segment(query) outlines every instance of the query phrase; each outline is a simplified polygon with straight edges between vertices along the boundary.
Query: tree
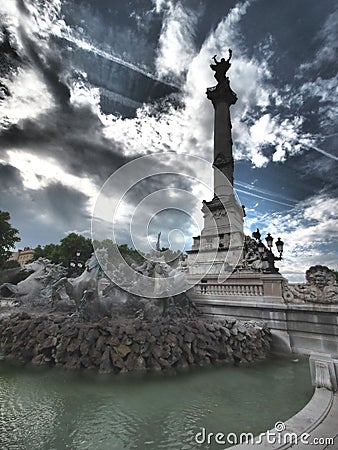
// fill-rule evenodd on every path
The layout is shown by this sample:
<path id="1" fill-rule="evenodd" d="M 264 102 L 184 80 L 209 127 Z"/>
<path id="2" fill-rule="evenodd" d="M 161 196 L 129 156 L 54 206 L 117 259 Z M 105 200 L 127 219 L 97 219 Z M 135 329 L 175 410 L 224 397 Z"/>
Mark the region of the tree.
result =
<path id="1" fill-rule="evenodd" d="M 17 260 L 7 260 L 3 265 L 3 267 L 2 267 L 4 270 L 9 269 L 22 268 Z"/>
<path id="2" fill-rule="evenodd" d="M 75 233 L 71 233 L 64 238 L 60 240 L 60 244 L 49 243 L 44 246 L 38 245 L 34 250 L 33 261 L 41 257 L 49 259 L 52 263 L 58 264 L 60 263 L 66 267 L 69 267 L 70 261 L 76 259 L 76 253 L 80 252 L 79 260 L 83 261 L 84 264 L 90 257 L 93 252 L 91 240 Z"/>
<path id="3" fill-rule="evenodd" d="M 40 244 L 34 249 L 33 260 L 36 260 L 41 257 L 49 259 L 52 262 L 56 264 L 60 263 L 60 245 L 58 244 L 51 243 L 46 245 L 43 249 Z"/>
<path id="4" fill-rule="evenodd" d="M 11 226 L 10 222 L 10 216 L 9 212 L 4 211 L 0 211 L 0 268 L 2 268 L 7 260 L 11 255 L 11 251 L 14 247 L 16 242 L 18 242 L 21 240 L 18 236 L 19 231 Z"/>
<path id="5" fill-rule="evenodd" d="M 129 248 L 127 244 L 120 244 L 122 245 L 118 245 L 119 250 L 122 256 L 128 264 L 136 263 L 140 264 L 144 262 L 144 257 L 142 253 L 137 250 L 133 248 Z"/>
<path id="6" fill-rule="evenodd" d="M 40 258 L 40 257 L 44 257 L 44 249 L 40 246 L 42 245 L 39 245 L 34 249 L 34 253 L 32 257 L 32 261 L 34 261 Z"/>
<path id="7" fill-rule="evenodd" d="M 90 239 L 75 233 L 71 233 L 61 240 L 60 251 L 60 262 L 67 267 L 72 259 L 76 258 L 76 253 L 80 252 L 80 258 L 84 263 L 89 259 L 94 250 Z"/>

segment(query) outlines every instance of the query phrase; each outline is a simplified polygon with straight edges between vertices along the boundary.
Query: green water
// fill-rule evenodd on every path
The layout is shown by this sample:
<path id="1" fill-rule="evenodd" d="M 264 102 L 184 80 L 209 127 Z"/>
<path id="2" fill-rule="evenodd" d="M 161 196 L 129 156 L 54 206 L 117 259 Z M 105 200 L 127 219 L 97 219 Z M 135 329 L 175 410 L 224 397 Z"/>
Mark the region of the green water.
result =
<path id="1" fill-rule="evenodd" d="M 258 433 L 273 427 L 275 422 L 287 419 L 302 408 L 312 396 L 308 363 L 305 358 L 293 363 L 290 359 L 271 359 L 248 367 L 225 367 L 170 377 L 150 377 L 144 379 L 90 376 L 82 373 L 65 372 L 52 369 L 35 370 L 10 366 L 0 360 L 0 450 L 50 450 L 54 449 L 99 450 L 121 450 L 125 449 L 156 450 L 223 449 L 225 444 L 198 445 L 193 438 L 203 427 L 209 432 L 235 433 L 248 432 Z"/>

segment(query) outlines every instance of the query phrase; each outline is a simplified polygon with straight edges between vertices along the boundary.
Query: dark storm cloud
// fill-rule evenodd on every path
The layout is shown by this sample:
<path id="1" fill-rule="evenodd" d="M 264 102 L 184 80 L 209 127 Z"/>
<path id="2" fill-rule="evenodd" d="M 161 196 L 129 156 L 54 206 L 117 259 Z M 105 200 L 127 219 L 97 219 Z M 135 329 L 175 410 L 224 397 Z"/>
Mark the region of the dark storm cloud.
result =
<path id="1" fill-rule="evenodd" d="M 76 176 L 92 176 L 96 179 L 96 183 L 100 186 L 113 171 L 127 161 L 127 158 L 123 157 L 121 148 L 112 141 L 105 138 L 103 134 L 103 126 L 95 112 L 87 105 L 82 106 L 70 104 L 70 89 L 64 79 L 68 69 L 61 61 L 61 55 L 55 43 L 40 41 L 30 36 L 21 25 L 18 29 L 18 35 L 23 45 L 23 68 L 32 69 L 42 77 L 49 93 L 53 99 L 53 103 L 48 111 L 41 114 L 33 120 L 27 119 L 3 128 L 0 132 L 0 153 L 13 148 L 31 151 L 42 157 L 47 156 L 53 157 L 67 170 Z M 3 46 L 7 53 L 12 49 L 7 42 L 9 38 L 6 34 Z M 22 2 L 20 8 L 28 20 L 29 13 Z"/>
<path id="2" fill-rule="evenodd" d="M 55 158 L 64 169 L 77 176 L 93 176 L 98 184 L 102 184 L 111 173 L 127 161 L 118 145 L 114 146 L 114 143 L 104 138 L 102 134 L 103 127 L 96 115 L 87 107 L 71 107 L 66 111 L 55 108 L 33 120 L 27 119 L 4 130 L 0 134 L 0 146 L 1 150 L 16 148 L 29 151 L 34 149 L 34 154 Z"/>
<path id="3" fill-rule="evenodd" d="M 58 218 L 60 222 L 72 224 L 73 220 L 77 224 L 79 223 L 79 219 L 86 221 L 90 220 L 90 215 L 84 212 L 86 211 L 85 205 L 89 198 L 84 194 L 75 189 L 65 186 L 60 183 L 52 183 L 45 188 L 43 194 L 46 200 L 46 204 L 53 210 L 53 215 Z"/>
<path id="4" fill-rule="evenodd" d="M 184 191 L 190 192 L 191 188 L 191 181 L 190 179 L 178 174 L 170 174 L 164 172 L 171 171 L 175 171 L 175 167 L 169 168 L 165 166 L 158 164 L 157 171 L 162 173 L 142 180 L 133 186 L 131 190 L 127 193 L 125 198 L 127 202 L 132 204 L 136 204 L 141 201 L 148 196 L 161 190 L 180 189 Z M 176 167 L 177 170 L 177 164 Z"/>
<path id="5" fill-rule="evenodd" d="M 25 65 L 33 68 L 43 77 L 49 92 L 53 97 L 53 104 L 46 113 L 41 114 L 33 120 L 29 119 L 24 120 L 0 130 L 0 150 L 5 151 L 14 147 L 30 151 L 41 156 L 51 156 L 60 161 L 61 165 L 75 175 L 94 175 L 99 185 L 118 167 L 127 161 L 122 155 L 122 151 L 112 142 L 105 139 L 102 132 L 103 127 L 97 116 L 89 106 L 76 106 L 70 104 L 70 89 L 62 80 L 64 68 L 60 62 L 60 57 L 56 49 L 52 46 L 42 52 L 42 47 L 27 36 L 26 31 L 20 28 L 21 39 L 24 43 L 25 59 Z"/>
<path id="6" fill-rule="evenodd" d="M 66 231 L 79 230 L 81 231 L 90 229 L 90 217 L 87 212 L 87 207 L 88 197 L 79 191 L 63 185 L 59 182 L 52 183 L 43 189 L 23 189 L 19 171 L 15 168 L 9 165 L 1 165 L 0 166 L 0 177 L 2 185 L 1 201 L 0 208 L 10 212 L 11 216 L 11 223 L 20 230 L 21 245 L 35 246 L 39 244 L 43 245 L 49 242 L 55 242 L 64 237 Z"/>
<path id="7" fill-rule="evenodd" d="M 8 192 L 12 190 L 13 188 L 18 191 L 19 191 L 24 188 L 23 187 L 20 171 L 16 168 L 10 165 L 4 164 L 0 164 L 0 178 L 3 189 Z"/>
<path id="8" fill-rule="evenodd" d="M 6 97 L 11 95 L 10 91 L 5 81 L 5 78 L 11 77 L 14 73 L 21 60 L 14 43 L 13 42 L 13 37 L 6 27 L 3 25 L 0 33 L 0 78 L 0 101 Z"/>
<path id="9" fill-rule="evenodd" d="M 21 58 L 11 41 L 13 38 L 4 25 L 3 28 L 3 38 L 0 47 L 0 55 L 1 59 L 0 74 L 3 76 L 8 75 L 20 62 L 24 68 L 33 67 L 42 76 L 52 94 L 54 95 L 54 99 L 62 106 L 69 106 L 70 91 L 67 85 L 61 81 L 61 62 L 58 53 L 51 48 L 49 52 L 43 51 L 39 41 L 32 39 L 28 34 L 23 26 L 19 25 L 17 29 L 18 37 L 23 46 L 22 53 L 24 58 Z M 21 0 L 16 2 L 18 7 L 26 19 L 30 20 L 30 13 L 24 2 Z"/>

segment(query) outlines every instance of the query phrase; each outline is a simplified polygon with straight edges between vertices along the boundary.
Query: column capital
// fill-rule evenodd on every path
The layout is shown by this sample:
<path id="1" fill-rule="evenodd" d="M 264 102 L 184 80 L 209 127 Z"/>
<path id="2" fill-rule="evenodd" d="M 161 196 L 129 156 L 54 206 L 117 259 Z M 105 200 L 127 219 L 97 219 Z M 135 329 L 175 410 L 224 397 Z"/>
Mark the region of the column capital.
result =
<path id="1" fill-rule="evenodd" d="M 237 96 L 235 92 L 230 88 L 229 78 L 225 78 L 225 80 L 213 87 L 207 88 L 206 94 L 208 99 L 212 101 L 214 108 L 219 103 L 225 103 L 229 105 L 235 104 L 237 101 Z"/>

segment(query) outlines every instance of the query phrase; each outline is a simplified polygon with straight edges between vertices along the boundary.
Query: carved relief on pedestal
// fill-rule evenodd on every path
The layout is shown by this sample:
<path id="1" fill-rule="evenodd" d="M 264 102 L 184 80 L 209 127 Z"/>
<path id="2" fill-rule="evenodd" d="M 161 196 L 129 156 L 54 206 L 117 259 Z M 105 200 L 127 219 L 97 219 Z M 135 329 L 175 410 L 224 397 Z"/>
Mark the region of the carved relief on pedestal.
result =
<path id="1" fill-rule="evenodd" d="M 292 284 L 285 282 L 283 286 L 283 297 L 286 302 L 293 303 L 305 303 L 303 302 L 331 304 L 332 303 L 338 303 L 338 285 L 336 281 L 335 273 L 326 266 L 317 265 L 309 268 L 306 272 L 306 283 Z"/>
<path id="2" fill-rule="evenodd" d="M 213 216 L 216 219 L 223 217 L 226 217 L 227 216 L 227 212 L 223 209 L 224 210 L 220 210 L 214 211 Z"/>

